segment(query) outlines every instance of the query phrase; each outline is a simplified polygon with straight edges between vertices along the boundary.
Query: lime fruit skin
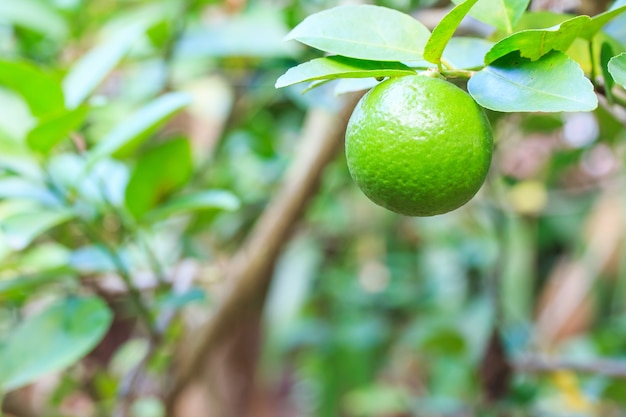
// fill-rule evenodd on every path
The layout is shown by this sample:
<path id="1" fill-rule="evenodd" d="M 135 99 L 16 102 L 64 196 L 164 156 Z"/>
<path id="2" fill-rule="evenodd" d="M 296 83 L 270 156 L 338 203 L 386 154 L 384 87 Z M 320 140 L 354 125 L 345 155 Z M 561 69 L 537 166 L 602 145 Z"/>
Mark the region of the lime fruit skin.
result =
<path id="1" fill-rule="evenodd" d="M 477 192 L 485 181 L 491 162 L 493 150 L 493 138 L 489 121 L 480 107 L 465 91 L 445 80 L 419 75 L 388 79 L 376 86 L 361 98 L 351 116 L 346 131 L 346 154 L 349 171 L 356 184 L 373 202 L 392 211 L 409 216 L 433 216 L 451 211 L 467 203 Z"/>

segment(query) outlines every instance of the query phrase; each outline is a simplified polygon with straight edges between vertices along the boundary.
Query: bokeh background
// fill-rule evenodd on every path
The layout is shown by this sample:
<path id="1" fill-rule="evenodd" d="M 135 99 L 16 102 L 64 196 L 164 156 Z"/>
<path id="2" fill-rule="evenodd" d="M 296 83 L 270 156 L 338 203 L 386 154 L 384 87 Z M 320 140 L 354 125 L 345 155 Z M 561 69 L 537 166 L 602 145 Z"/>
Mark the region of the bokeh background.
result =
<path id="1" fill-rule="evenodd" d="M 238 392 L 241 410 L 227 415 L 256 417 L 621 416 L 626 408 L 626 275 L 624 236 L 626 221 L 624 108 L 604 105 L 591 113 L 523 114 L 490 114 L 497 145 L 489 178 L 477 197 L 457 211 L 432 218 L 404 218 L 374 205 L 352 184 L 341 148 L 318 170 L 319 188 L 311 188 L 301 213 L 289 226 L 269 271 L 258 271 L 271 277 L 264 308 L 240 306 L 253 334 L 226 348 L 231 366 L 217 380 L 219 392 Z M 36 120 L 24 99 L 0 79 L 0 153 L 5 160 L 32 160 L 60 178 L 78 182 L 67 158 L 95 145 L 109 130 L 147 102 L 167 91 L 188 93 L 192 103 L 151 136 L 142 147 L 117 159 L 130 172 L 154 146 L 179 138 L 190 143 L 192 163 L 183 189 L 226 189 L 241 200 L 240 209 L 233 212 L 204 211 L 169 221 L 145 233 L 166 272 L 190 268 L 188 288 L 182 296 L 168 298 L 169 290 L 149 287 L 152 266 L 129 248 L 132 277 L 141 288 L 144 277 L 148 303 L 155 312 L 172 302 L 180 309 L 164 343 L 141 379 L 126 416 L 221 416 L 201 377 L 172 409 L 163 395 L 190 338 L 218 308 L 232 263 L 246 264 L 245 258 L 235 256 L 291 177 L 301 175 L 293 163 L 316 153 L 310 137 L 335 135 L 354 93 L 337 94 L 343 84 L 333 82 L 302 95 L 303 85 L 275 90 L 274 81 L 290 67 L 321 54 L 282 38 L 306 16 L 342 3 L 334 0 L 180 0 L 0 0 L 0 55 L 3 60 L 25 60 L 61 79 L 79 57 L 139 23 L 149 27 L 90 97 L 87 119 L 76 129 L 81 139 L 60 144 L 46 161 L 25 151 L 23 143 Z M 88 244 L 74 225 L 61 224 L 34 238 L 29 246 L 15 250 L 0 226 L 0 335 L 6 338 L 23 318 L 69 292 L 101 294 L 117 313 L 106 339 L 84 361 L 6 396 L 5 409 L 9 416 L 113 416 L 124 376 L 140 359 L 149 345 L 133 314 L 123 314 L 127 296 L 102 258 L 82 249 Z M 410 13 L 432 28 L 451 6 L 447 1 L 383 0 L 375 3 Z M 529 9 L 538 12 L 595 14 L 607 9 L 609 2 L 576 0 L 532 1 Z M 22 288 L 1 285 L 24 272 L 41 272 L 66 261 L 76 268 L 68 279 L 44 280 Z M 113 243 L 130 239 L 113 213 L 104 208 L 96 223 Z M 2 188 L 15 173 L 0 170 L 0 215 L 20 198 Z M 626 48 L 626 21 L 622 17 L 605 29 L 618 47 Z M 468 18 L 459 29 L 464 35 L 486 37 L 492 29 Z M 175 177 L 181 166 L 154 163 L 144 175 Z M 141 185 L 126 199 L 141 199 Z M 523 24 L 538 25 L 539 17 L 530 17 Z M 47 343 L 32 333 L 32 343 Z"/>

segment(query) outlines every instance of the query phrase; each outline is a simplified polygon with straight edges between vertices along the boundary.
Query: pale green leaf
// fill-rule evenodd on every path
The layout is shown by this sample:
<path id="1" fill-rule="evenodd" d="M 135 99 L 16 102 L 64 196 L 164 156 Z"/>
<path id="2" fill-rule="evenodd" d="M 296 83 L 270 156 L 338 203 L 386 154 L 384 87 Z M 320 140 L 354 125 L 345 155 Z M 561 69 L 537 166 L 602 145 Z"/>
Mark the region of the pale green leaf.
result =
<path id="1" fill-rule="evenodd" d="M 278 79 L 275 86 L 278 88 L 284 87 L 302 82 L 320 80 L 327 80 L 341 78 L 354 78 L 389 77 L 407 75 L 414 75 L 415 71 L 403 64 L 396 62 L 386 62 L 362 60 L 338 56 L 323 58 L 318 58 L 299 65 L 290 69 Z"/>
<path id="2" fill-rule="evenodd" d="M 470 9 L 475 5 L 478 0 L 465 0 L 452 9 L 437 25 L 430 36 L 424 48 L 424 59 L 435 64 L 439 65 L 445 48 L 455 32 L 457 28 Z"/>
<path id="3" fill-rule="evenodd" d="M 129 116 L 128 118 L 119 124 L 98 143 L 88 154 L 88 165 L 91 165 L 100 158 L 114 154 L 123 148 L 129 146 L 134 147 L 138 145 L 152 134 L 164 123 L 171 117 L 190 103 L 190 98 L 187 94 L 181 93 L 168 93 L 156 99 Z"/>
<path id="4" fill-rule="evenodd" d="M 585 76 L 578 64 L 561 52 L 553 51 L 538 60 L 534 61 L 521 57 L 516 53 L 509 54 L 478 72 L 469 80 L 468 90 L 474 99 L 482 106 L 492 110 L 504 112 L 532 112 L 591 111 L 597 107 L 597 100 L 592 84 Z"/>
<path id="5" fill-rule="evenodd" d="M 448 43 L 444 52 L 443 57 L 453 68 L 462 69 L 477 69 L 484 67 L 484 55 L 493 47 L 493 43 L 482 38 L 460 37 L 453 37 Z"/>
<path id="6" fill-rule="evenodd" d="M 622 53 L 610 59 L 608 63 L 608 71 L 612 76 L 615 82 L 624 88 L 626 88 L 626 53 Z"/>
<path id="7" fill-rule="evenodd" d="M 383 61 L 405 61 L 418 60 L 422 58 L 423 50 L 430 33 L 425 26 L 410 16 L 392 9 L 370 5 L 345 5 L 326 10 L 309 16 L 293 29 L 287 37 L 321 50 L 335 54 L 361 59 Z"/>
<path id="8" fill-rule="evenodd" d="M 70 70 L 63 81 L 63 90 L 65 93 L 65 102 L 68 109 L 72 109 L 80 105 L 98 86 L 127 53 L 131 47 L 145 31 L 145 26 L 142 24 L 137 24 L 129 27 L 119 32 L 103 43 L 95 47 L 77 61 Z"/>
<path id="9" fill-rule="evenodd" d="M 477 19 L 507 33 L 512 33 L 515 25 L 527 8 L 530 0 L 479 0 L 469 12 L 471 16 Z M 451 0 L 456 4 L 460 4 L 463 0 Z"/>
<path id="10" fill-rule="evenodd" d="M 69 220 L 74 217 L 74 213 L 68 210 L 47 210 L 43 209 L 34 209 L 17 213 L 5 218 L 0 221 L 0 233 L 6 242 L 15 250 L 21 250 L 27 247 L 35 239 L 50 229 Z"/>
<path id="11" fill-rule="evenodd" d="M 23 27 L 44 35 L 57 41 L 61 41 L 67 38 L 68 32 L 67 22 L 63 16 L 51 7 L 49 2 L 34 0 L 0 0 L 0 22 Z"/>
<path id="12" fill-rule="evenodd" d="M 0 352 L 0 391 L 9 391 L 26 385 L 49 373 L 59 371 L 73 364 L 95 347 L 105 334 L 112 322 L 112 313 L 101 299 L 94 297 L 70 298 L 51 306 L 34 316 L 29 317 L 13 330 L 5 341 Z"/>
<path id="13" fill-rule="evenodd" d="M 228 211 L 234 211 L 239 209 L 240 205 L 239 199 L 230 192 L 223 190 L 208 190 L 175 198 L 162 205 L 148 213 L 145 218 L 149 221 L 155 221 L 164 219 L 172 216 L 200 210 L 214 209 Z"/>

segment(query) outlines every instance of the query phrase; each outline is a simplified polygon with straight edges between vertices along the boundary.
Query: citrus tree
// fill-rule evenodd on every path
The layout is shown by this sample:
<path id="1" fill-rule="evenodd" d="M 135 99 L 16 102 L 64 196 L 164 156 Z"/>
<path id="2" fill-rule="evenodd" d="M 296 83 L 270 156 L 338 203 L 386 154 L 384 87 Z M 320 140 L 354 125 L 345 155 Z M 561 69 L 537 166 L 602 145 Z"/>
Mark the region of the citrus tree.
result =
<path id="1" fill-rule="evenodd" d="M 619 0 L 591 15 L 530 10 L 529 0 L 414 1 L 356 5 L 291 1 L 281 10 L 269 2 L 154 1 L 0 0 L 0 391 L 4 412 L 12 416 L 260 416 L 263 410 L 320 416 L 461 415 L 507 415 L 520 412 L 607 415 L 624 406 L 626 365 L 613 357 L 623 355 L 625 300 L 620 202 L 610 198 L 624 193 L 611 181 L 621 173 L 626 101 L 626 2 Z M 591 314 L 591 289 L 599 293 L 599 314 Z M 345 142 L 345 159 L 334 156 Z M 574 344 L 561 341 L 583 334 Z M 521 166 L 515 158 L 530 152 Z M 297 49 L 294 40 L 314 49 Z M 564 136 L 571 147 L 559 147 Z"/>

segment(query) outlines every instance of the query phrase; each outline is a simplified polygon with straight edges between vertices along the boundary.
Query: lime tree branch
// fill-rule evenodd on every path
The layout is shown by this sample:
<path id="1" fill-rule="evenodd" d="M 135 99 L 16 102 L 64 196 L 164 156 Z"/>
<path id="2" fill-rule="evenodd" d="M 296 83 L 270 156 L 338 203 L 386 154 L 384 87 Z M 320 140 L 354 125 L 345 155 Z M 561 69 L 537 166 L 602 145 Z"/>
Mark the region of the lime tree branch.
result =
<path id="1" fill-rule="evenodd" d="M 292 227 L 299 219 L 308 203 L 314 195 L 324 167 L 332 160 L 344 137 L 347 121 L 361 94 L 348 95 L 339 114 L 335 115 L 320 109 L 311 109 L 307 116 L 298 153 L 285 177 L 285 182 L 262 215 L 241 248 L 232 258 L 225 282 L 227 287 L 212 316 L 203 327 L 196 332 L 187 350 L 180 355 L 180 363 L 176 364 L 171 388 L 168 394 L 168 408 L 171 414 L 179 397 L 189 385 L 204 378 L 205 373 L 212 371 L 206 365 L 210 356 L 239 324 L 242 312 L 257 309 L 254 313 L 260 314 L 266 291 L 270 281 L 272 268 L 290 234 Z"/>

